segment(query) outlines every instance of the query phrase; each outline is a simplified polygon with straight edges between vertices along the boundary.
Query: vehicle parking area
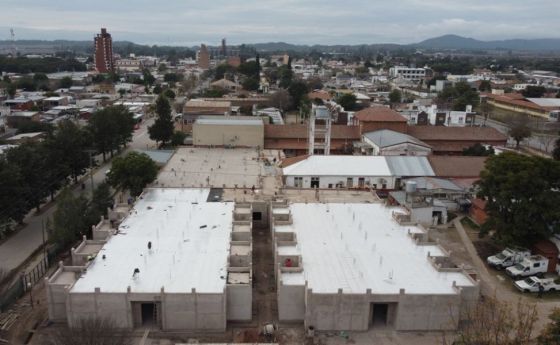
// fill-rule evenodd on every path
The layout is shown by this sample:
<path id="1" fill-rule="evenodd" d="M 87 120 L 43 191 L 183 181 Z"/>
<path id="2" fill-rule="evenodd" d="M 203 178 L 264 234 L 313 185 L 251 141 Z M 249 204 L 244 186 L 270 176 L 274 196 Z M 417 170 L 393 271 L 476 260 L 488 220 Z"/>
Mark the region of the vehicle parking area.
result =
<path id="1" fill-rule="evenodd" d="M 259 188 L 264 174 L 264 167 L 256 149 L 187 148 L 179 148 L 164 168 L 160 171 L 155 186 L 160 187 L 201 187 L 236 188 Z"/>

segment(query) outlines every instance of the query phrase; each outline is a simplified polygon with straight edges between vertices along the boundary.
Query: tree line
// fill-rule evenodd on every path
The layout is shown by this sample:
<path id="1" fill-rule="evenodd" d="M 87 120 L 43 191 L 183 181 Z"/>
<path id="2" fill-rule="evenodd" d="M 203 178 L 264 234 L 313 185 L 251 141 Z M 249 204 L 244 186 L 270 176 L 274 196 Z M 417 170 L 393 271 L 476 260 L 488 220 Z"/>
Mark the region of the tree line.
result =
<path id="1" fill-rule="evenodd" d="M 65 59 L 57 57 L 31 58 L 25 57 L 20 57 L 12 58 L 4 56 L 0 56 L 0 72 L 13 73 L 19 73 L 23 74 L 30 73 L 53 73 L 61 71 L 86 71 L 86 65 L 72 58 Z"/>
<path id="2" fill-rule="evenodd" d="M 91 163 L 90 154 L 101 153 L 105 159 L 107 153 L 113 154 L 131 141 L 134 123 L 131 113 L 125 108 L 120 106 L 106 108 L 98 111 L 93 114 L 88 125 L 84 127 L 80 127 L 71 120 L 62 121 L 51 131 L 46 133 L 46 138 L 40 142 L 27 142 L 13 148 L 8 149 L 0 158 L 0 224 L 9 230 L 9 225 L 15 223 L 21 223 L 28 212 L 34 208 L 39 209 L 42 202 L 49 197 L 53 198 L 56 191 L 67 185 L 72 181 L 77 182 L 79 176 L 84 173 Z"/>

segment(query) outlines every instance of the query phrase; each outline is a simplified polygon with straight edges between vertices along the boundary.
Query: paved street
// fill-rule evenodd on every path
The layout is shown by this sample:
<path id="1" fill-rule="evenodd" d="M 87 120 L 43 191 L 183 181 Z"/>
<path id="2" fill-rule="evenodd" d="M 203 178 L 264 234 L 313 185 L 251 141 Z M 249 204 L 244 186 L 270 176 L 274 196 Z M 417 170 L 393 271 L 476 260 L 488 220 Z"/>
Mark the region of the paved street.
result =
<path id="1" fill-rule="evenodd" d="M 38 215 L 33 211 L 26 217 L 25 222 L 26 226 L 13 236 L 0 245 L 0 268 L 11 270 L 19 266 L 36 250 L 41 246 L 43 240 L 42 229 L 42 222 L 46 222 L 47 218 L 52 217 L 56 209 L 56 204 L 42 207 L 50 207 Z M 147 131 L 147 127 L 154 122 L 147 119 L 133 135 L 133 140 L 130 144 L 127 150 L 134 149 L 139 149 L 154 148 L 154 142 L 150 140 Z M 107 163 L 101 165 L 95 172 L 93 178 L 95 187 L 105 179 L 105 172 L 110 168 L 111 164 Z M 86 185 L 86 191 L 89 195 L 91 189 L 89 174 L 84 181 Z M 80 183 L 73 189 L 76 194 L 81 192 Z M 98 161 L 102 161 L 99 157 Z"/>

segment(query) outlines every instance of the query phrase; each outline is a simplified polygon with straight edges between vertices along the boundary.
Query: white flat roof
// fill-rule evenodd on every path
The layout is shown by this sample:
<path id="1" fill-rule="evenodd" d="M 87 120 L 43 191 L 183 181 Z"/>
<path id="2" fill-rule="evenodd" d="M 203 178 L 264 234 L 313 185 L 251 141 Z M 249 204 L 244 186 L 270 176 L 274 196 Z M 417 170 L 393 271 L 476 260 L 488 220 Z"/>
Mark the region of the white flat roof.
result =
<path id="1" fill-rule="evenodd" d="M 303 285 L 307 279 L 308 287 L 319 293 L 336 293 L 340 287 L 346 293 L 365 293 L 369 287 L 374 294 L 398 294 L 401 287 L 407 294 L 453 294 L 457 292 L 452 287 L 454 280 L 458 286 L 473 286 L 473 282 L 464 274 L 457 272 L 438 272 L 428 261 L 427 255 L 439 256 L 443 254 L 438 245 L 418 246 L 408 234 L 408 230 L 415 234 L 424 230 L 414 226 L 402 226 L 392 219 L 391 211 L 402 212 L 402 209 L 385 207 L 381 204 L 347 204 L 295 203 L 290 205 L 294 224 L 274 227 L 276 232 L 296 232 L 298 245 L 290 248 L 279 248 L 280 254 L 295 254 L 297 249 L 301 255 L 303 263 L 303 273 L 282 273 L 281 278 L 284 285 Z"/>
<path id="2" fill-rule="evenodd" d="M 238 119 L 234 117 L 223 117 L 219 118 L 200 118 L 196 120 L 195 124 L 212 125 L 242 125 L 259 126 L 263 126 L 263 121 L 260 119 Z"/>
<path id="3" fill-rule="evenodd" d="M 393 176 L 386 161 L 384 156 L 344 156 L 330 155 L 326 156 L 320 155 L 313 155 L 304 160 L 283 168 L 283 175 L 302 176 Z"/>
<path id="4" fill-rule="evenodd" d="M 227 269 L 234 204 L 230 202 L 206 202 L 210 189 L 185 189 L 163 188 L 161 189 L 148 189 L 119 228 L 120 233 L 110 238 L 85 273 L 75 284 L 70 292 L 75 293 L 93 292 L 97 286 L 104 292 L 112 292 L 125 293 L 129 285 L 132 292 L 143 292 L 158 293 L 163 286 L 166 292 L 190 292 L 192 288 L 203 293 L 222 293 L 226 284 Z M 134 268 L 139 268 L 140 274 L 133 279 Z M 153 248 L 148 250 L 147 245 L 150 240 Z M 104 254 L 106 259 L 101 259 Z"/>

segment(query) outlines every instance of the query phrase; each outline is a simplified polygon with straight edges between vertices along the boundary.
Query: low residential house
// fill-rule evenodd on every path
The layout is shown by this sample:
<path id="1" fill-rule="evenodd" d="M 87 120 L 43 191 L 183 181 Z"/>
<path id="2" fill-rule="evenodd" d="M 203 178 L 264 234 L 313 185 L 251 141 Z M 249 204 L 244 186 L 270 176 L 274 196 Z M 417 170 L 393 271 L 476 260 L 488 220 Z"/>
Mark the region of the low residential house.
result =
<path id="1" fill-rule="evenodd" d="M 286 156 L 290 157 L 304 155 L 308 153 L 309 145 L 308 140 L 309 130 L 306 124 L 291 124 L 289 125 L 265 125 L 264 144 L 265 149 L 283 150 Z M 360 140 L 360 136 L 359 127 L 355 126 L 337 125 L 331 125 L 331 145 L 330 152 L 334 154 L 351 154 L 353 149 L 353 143 Z"/>
<path id="2" fill-rule="evenodd" d="M 210 86 L 213 88 L 217 88 L 230 91 L 234 91 L 234 92 L 239 90 L 242 88 L 240 84 L 229 80 L 224 77 L 224 78 L 221 79 L 211 83 Z"/>
<path id="3" fill-rule="evenodd" d="M 54 107 L 61 106 L 66 106 L 70 103 L 68 97 L 54 96 L 46 98 L 42 101 L 44 108 L 50 109 Z"/>
<path id="4" fill-rule="evenodd" d="M 6 121 L 8 126 L 13 128 L 17 128 L 23 124 L 31 122 L 40 122 L 40 113 L 35 111 L 13 111 L 6 117 Z"/>
<path id="5" fill-rule="evenodd" d="M 232 105 L 230 101 L 213 100 L 209 101 L 201 99 L 195 99 L 187 101 L 183 109 L 183 121 L 188 124 L 194 123 L 198 117 L 208 115 L 216 115 L 227 116 L 231 114 L 232 109 Z"/>
<path id="6" fill-rule="evenodd" d="M 7 100 L 3 102 L 5 106 L 9 108 L 13 111 L 28 111 L 32 109 L 35 104 L 32 100 L 25 98 L 17 98 L 13 99 Z"/>
<path id="7" fill-rule="evenodd" d="M 362 135 L 362 140 L 358 145 L 358 152 L 365 155 L 386 156 L 426 156 L 432 153 L 431 146 L 418 139 L 407 134 L 386 129 L 370 132 L 368 132 Z"/>
<path id="8" fill-rule="evenodd" d="M 472 146 L 478 143 L 493 146 L 505 146 L 507 142 L 507 136 L 501 133 L 497 130 L 491 127 L 449 127 L 441 126 L 437 127 L 431 126 L 408 126 L 408 134 L 431 146 L 434 154 L 439 155 L 453 155 L 462 154 L 463 150 Z"/>
<path id="9" fill-rule="evenodd" d="M 383 129 L 387 129 L 403 133 L 407 133 L 407 119 L 395 111 L 389 108 L 380 106 L 366 108 L 355 113 L 352 120 L 352 124 L 360 127 L 360 133 L 365 133 Z"/>
<path id="10" fill-rule="evenodd" d="M 31 133 L 23 133 L 10 137 L 4 140 L 9 144 L 13 145 L 17 145 L 28 142 L 39 142 L 43 140 L 46 136 L 46 132 L 33 132 Z"/>

